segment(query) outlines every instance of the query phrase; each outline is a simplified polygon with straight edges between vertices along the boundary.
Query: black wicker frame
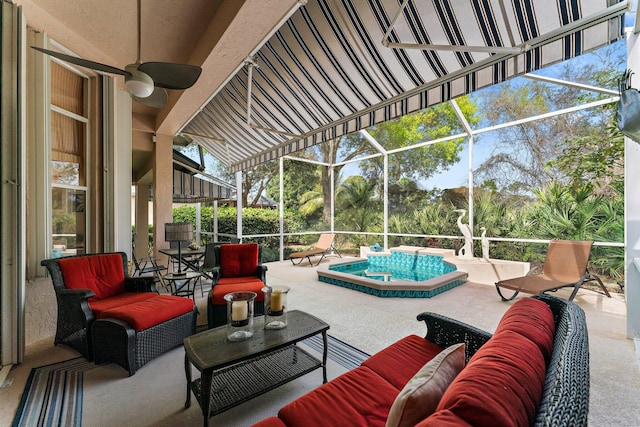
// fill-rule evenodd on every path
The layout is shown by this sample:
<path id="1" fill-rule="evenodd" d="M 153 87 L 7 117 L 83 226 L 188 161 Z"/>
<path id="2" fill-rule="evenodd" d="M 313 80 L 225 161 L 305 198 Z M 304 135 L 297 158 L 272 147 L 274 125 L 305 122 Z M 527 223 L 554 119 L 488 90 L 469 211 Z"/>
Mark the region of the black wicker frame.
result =
<path id="1" fill-rule="evenodd" d="M 184 314 L 137 333 L 129 324 L 118 319 L 101 319 L 94 321 L 92 327 L 93 349 L 94 359 L 96 364 L 107 362 L 115 363 L 128 370 L 130 377 L 138 369 L 154 358 L 173 348 L 180 346 L 185 338 L 196 333 L 197 308 L 194 304 L 193 311 Z"/>
<path id="2" fill-rule="evenodd" d="M 225 325 L 227 321 L 227 310 L 226 305 L 214 305 L 212 302 L 213 291 L 220 277 L 220 246 L 216 245 L 214 248 L 215 260 L 215 267 L 211 268 L 212 280 L 212 287 L 207 298 L 207 310 L 208 328 L 212 328 Z M 266 278 L 267 266 L 262 265 L 262 246 L 258 244 L 258 266 L 254 276 L 258 277 L 266 286 Z M 264 314 L 264 301 L 257 301 L 254 305 L 254 316 L 259 316 Z"/>
<path id="3" fill-rule="evenodd" d="M 61 258 L 41 260 L 41 265 L 46 267 L 51 277 L 56 295 L 58 312 L 57 317 L 56 335 L 54 341 L 54 345 L 63 344 L 69 346 L 77 351 L 90 361 L 93 361 L 93 349 L 91 337 L 91 326 L 95 319 L 94 315 L 88 304 L 88 298 L 94 296 L 93 292 L 87 289 L 65 289 L 64 281 L 58 261 L 64 259 L 94 256 L 104 254 L 82 254 Z M 128 272 L 128 263 L 127 254 L 123 252 L 114 252 L 110 254 L 121 254 L 125 278 L 125 291 L 130 292 L 157 292 L 153 277 L 142 277 L 130 278 Z"/>
<path id="4" fill-rule="evenodd" d="M 538 295 L 531 297 L 543 301 L 549 305 L 555 317 L 556 329 L 552 354 L 547 370 L 542 398 L 536 417 L 534 426 L 587 426 L 588 417 L 590 384 L 588 334 L 584 311 L 573 302 L 547 295 Z M 433 313 L 423 313 L 417 316 L 418 320 L 425 321 L 428 330 L 426 339 L 444 348 L 457 343 L 465 342 L 467 350 L 466 361 L 493 335 L 474 327 L 450 318 Z"/>

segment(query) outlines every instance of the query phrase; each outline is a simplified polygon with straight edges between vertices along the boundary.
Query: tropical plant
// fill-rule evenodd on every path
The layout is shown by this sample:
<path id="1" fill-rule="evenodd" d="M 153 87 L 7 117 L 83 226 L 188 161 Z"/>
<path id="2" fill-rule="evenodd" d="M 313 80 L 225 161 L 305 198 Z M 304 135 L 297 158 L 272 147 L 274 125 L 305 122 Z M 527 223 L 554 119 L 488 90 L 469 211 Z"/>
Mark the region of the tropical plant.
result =
<path id="1" fill-rule="evenodd" d="M 360 232 L 380 230 L 381 208 L 381 204 L 379 199 L 376 194 L 377 183 L 373 181 L 366 181 L 362 176 L 353 176 L 346 179 L 336 190 L 336 225 L 338 228 Z M 366 236 L 360 236 L 361 244 L 366 245 L 367 241 Z"/>
<path id="2" fill-rule="evenodd" d="M 540 238 L 551 239 L 585 240 L 618 242 L 623 240 L 623 232 L 624 222 L 623 217 L 624 207 L 622 195 L 618 194 L 615 198 L 611 199 L 595 194 L 592 186 L 576 188 L 553 181 L 540 190 L 536 191 L 537 201 L 526 208 L 523 214 L 527 217 L 529 228 L 521 231 L 530 237 L 535 236 Z M 613 277 L 622 277 L 624 269 L 624 263 L 621 258 L 624 252 L 619 248 L 594 248 L 592 257 L 593 263 L 599 270 Z"/>

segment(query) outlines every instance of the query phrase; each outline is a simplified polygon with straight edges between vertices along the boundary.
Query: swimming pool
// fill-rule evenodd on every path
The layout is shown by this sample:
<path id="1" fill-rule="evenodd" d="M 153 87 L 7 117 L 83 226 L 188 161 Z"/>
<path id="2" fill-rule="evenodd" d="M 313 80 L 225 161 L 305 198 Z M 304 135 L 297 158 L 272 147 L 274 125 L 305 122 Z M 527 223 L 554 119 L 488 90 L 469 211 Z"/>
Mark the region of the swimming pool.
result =
<path id="1" fill-rule="evenodd" d="M 357 258 L 343 260 L 318 267 L 318 279 L 323 282 L 382 297 L 401 297 L 428 298 L 465 283 L 467 279 L 467 272 L 457 271 L 456 266 L 443 260 L 444 256 L 440 253 L 429 253 L 429 249 L 414 249 L 392 248 L 390 253 L 374 254 L 368 254 L 367 259 Z"/>

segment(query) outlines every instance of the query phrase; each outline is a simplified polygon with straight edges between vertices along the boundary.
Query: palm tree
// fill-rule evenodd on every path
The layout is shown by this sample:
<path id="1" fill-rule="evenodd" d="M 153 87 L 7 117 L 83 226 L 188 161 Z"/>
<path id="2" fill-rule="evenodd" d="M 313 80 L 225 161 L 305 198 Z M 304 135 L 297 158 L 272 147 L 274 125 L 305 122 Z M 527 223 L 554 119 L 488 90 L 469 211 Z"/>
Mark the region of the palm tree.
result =
<path id="1" fill-rule="evenodd" d="M 579 240 L 622 241 L 623 235 L 623 200 L 620 194 L 614 199 L 606 199 L 602 196 L 594 194 L 594 190 L 590 185 L 576 188 L 554 181 L 535 193 L 539 200 L 527 208 L 526 212 L 532 228 L 528 231 L 529 236 L 534 235 L 542 238 L 557 239 Z M 594 248 L 592 255 L 592 265 L 597 266 L 599 270 L 613 277 L 621 277 L 624 269 L 624 265 L 621 248 Z"/>
<path id="2" fill-rule="evenodd" d="M 376 193 L 377 185 L 376 181 L 366 181 L 362 176 L 351 176 L 344 181 L 336 190 L 336 205 L 339 212 L 336 219 L 342 226 L 355 231 L 380 231 L 373 228 L 380 227 L 380 220 L 381 216 L 380 203 Z M 366 245 L 366 236 L 362 236 L 361 243 Z"/>

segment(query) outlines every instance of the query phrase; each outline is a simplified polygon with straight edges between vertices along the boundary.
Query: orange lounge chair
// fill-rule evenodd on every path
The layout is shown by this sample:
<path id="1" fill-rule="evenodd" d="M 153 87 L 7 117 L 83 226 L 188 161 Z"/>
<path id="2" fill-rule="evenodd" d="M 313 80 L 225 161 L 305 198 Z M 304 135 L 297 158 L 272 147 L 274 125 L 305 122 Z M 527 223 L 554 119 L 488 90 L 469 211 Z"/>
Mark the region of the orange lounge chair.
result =
<path id="1" fill-rule="evenodd" d="M 312 256 L 321 256 L 316 265 L 317 267 L 327 253 L 332 250 L 336 252 L 341 258 L 341 255 L 333 244 L 335 238 L 335 234 L 328 233 L 324 234 L 321 234 L 316 246 L 312 249 L 304 251 L 293 253 L 288 256 L 294 265 L 298 265 L 306 258 L 309 260 L 310 266 L 313 266 L 311 259 Z M 298 262 L 294 262 L 297 258 Z"/>
<path id="2" fill-rule="evenodd" d="M 582 284 L 586 282 L 596 280 L 606 295 L 610 298 L 610 294 L 598 276 L 593 275 L 588 271 L 587 266 L 593 242 L 587 241 L 552 240 L 549 244 L 548 250 L 542 270 L 542 274 L 515 278 L 497 282 L 495 285 L 498 292 L 503 301 L 510 301 L 520 292 L 531 294 L 540 294 L 550 291 L 554 291 L 563 287 L 575 287 L 569 299 L 573 300 Z M 508 298 L 503 295 L 501 288 L 512 290 L 514 294 Z"/>

